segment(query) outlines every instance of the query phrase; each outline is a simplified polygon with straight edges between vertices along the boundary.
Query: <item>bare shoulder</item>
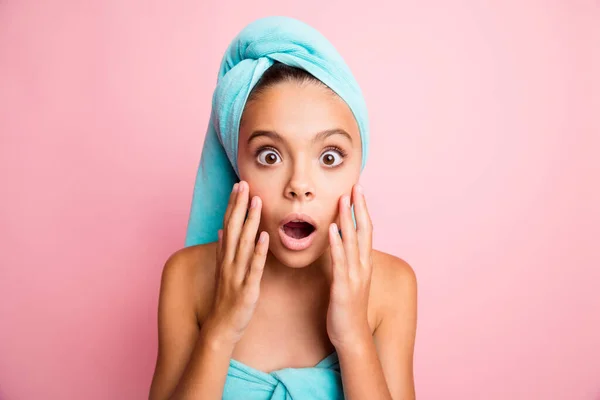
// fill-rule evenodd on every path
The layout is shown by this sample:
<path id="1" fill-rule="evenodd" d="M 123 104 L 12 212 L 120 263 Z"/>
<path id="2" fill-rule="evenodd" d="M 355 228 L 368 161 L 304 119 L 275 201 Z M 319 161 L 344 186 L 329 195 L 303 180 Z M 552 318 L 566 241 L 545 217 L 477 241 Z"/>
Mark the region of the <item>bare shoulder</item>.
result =
<path id="1" fill-rule="evenodd" d="M 416 300 L 417 282 L 416 275 L 411 265 L 401 258 L 381 251 L 373 250 L 372 294 L 375 298 L 376 305 L 377 306 L 378 325 L 386 314 L 398 309 L 398 304 L 403 304 L 409 308 L 413 307 Z"/>
<path id="2" fill-rule="evenodd" d="M 401 258 L 378 250 L 372 250 L 373 258 L 373 274 L 378 273 L 380 277 L 386 280 L 392 279 L 397 283 L 403 282 L 406 284 L 416 284 L 416 275 L 411 265 Z"/>
<path id="3" fill-rule="evenodd" d="M 214 287 L 215 244 L 192 246 L 178 250 L 169 256 L 162 271 L 159 300 L 158 315 L 158 351 L 155 370 L 150 389 L 150 399 L 158 399 L 167 398 L 176 386 L 184 370 L 190 354 L 193 350 L 202 322 L 212 302 Z"/>
<path id="4" fill-rule="evenodd" d="M 417 314 L 417 284 L 415 272 L 407 262 L 398 257 L 378 251 L 373 251 L 373 265 L 372 286 L 376 286 L 372 292 L 378 300 L 378 310 L 379 323 L 373 335 L 378 354 L 389 390 L 393 398 L 415 399 L 413 364 L 414 349 L 416 336 Z"/>
<path id="5" fill-rule="evenodd" d="M 181 296 L 186 298 L 186 303 L 193 307 L 197 321 L 201 322 L 204 318 L 214 291 L 214 273 L 216 262 L 215 249 L 216 251 L 216 243 L 209 243 L 200 245 L 191 246 L 179 249 L 170 256 L 165 264 L 163 271 L 161 286 L 170 286 L 172 292 L 176 292 Z"/>

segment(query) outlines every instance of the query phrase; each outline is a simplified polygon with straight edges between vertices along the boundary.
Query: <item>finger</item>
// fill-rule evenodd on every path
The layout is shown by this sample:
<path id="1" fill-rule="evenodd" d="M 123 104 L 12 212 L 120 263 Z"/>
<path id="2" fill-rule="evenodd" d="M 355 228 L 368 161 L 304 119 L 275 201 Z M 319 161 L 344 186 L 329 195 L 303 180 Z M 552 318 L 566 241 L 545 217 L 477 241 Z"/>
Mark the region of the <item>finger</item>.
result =
<path id="1" fill-rule="evenodd" d="M 362 265 L 366 266 L 370 264 L 370 260 L 372 248 L 372 222 L 368 211 L 363 188 L 358 184 L 354 186 L 353 195 L 353 199 L 357 228 L 356 228 L 360 260 Z"/>
<path id="2" fill-rule="evenodd" d="M 224 253 L 224 260 L 230 262 L 234 260 L 238 245 L 239 240 L 248 206 L 248 185 L 244 180 L 239 183 L 237 196 L 227 223 L 224 229 L 224 236 L 223 241 L 225 246 Z"/>
<path id="3" fill-rule="evenodd" d="M 350 205 L 350 196 L 345 195 L 341 197 L 339 206 L 340 222 L 342 234 L 342 241 L 349 267 L 360 261 L 359 256 L 357 237 L 356 230 L 352 217 Z"/>
<path id="4" fill-rule="evenodd" d="M 269 234 L 263 231 L 260 235 L 257 243 L 255 247 L 250 267 L 246 276 L 245 283 L 250 287 L 259 289 L 260 285 L 269 248 Z"/>
<path id="5" fill-rule="evenodd" d="M 223 238 L 223 231 L 224 230 L 220 229 L 218 231 L 218 239 L 216 249 L 216 254 L 217 262 L 221 264 L 222 258 Z"/>
<path id="6" fill-rule="evenodd" d="M 217 259 L 215 270 L 215 279 L 217 282 L 220 280 L 222 264 L 222 248 L 223 230 L 219 228 L 218 233 L 218 239 L 216 247 L 216 261 Z"/>
<path id="7" fill-rule="evenodd" d="M 342 244 L 342 240 L 339 234 L 338 228 L 336 224 L 332 223 L 330 226 L 329 233 L 330 251 L 332 263 L 332 270 L 333 280 L 342 279 L 347 279 L 348 273 L 346 266 L 346 261 L 345 252 Z"/>
<path id="8" fill-rule="evenodd" d="M 246 274 L 249 263 L 255 248 L 256 236 L 259 227 L 262 205 L 262 201 L 258 196 L 254 196 L 252 199 L 246 222 L 245 222 L 241 233 L 237 252 L 235 256 L 235 262 L 238 266 L 238 270 L 236 272 L 238 278 L 241 282 Z"/>
<path id="9" fill-rule="evenodd" d="M 223 227 L 226 227 L 234 205 L 237 197 L 239 187 L 239 183 L 235 183 L 233 186 L 232 192 L 231 192 L 226 210 L 223 221 Z"/>

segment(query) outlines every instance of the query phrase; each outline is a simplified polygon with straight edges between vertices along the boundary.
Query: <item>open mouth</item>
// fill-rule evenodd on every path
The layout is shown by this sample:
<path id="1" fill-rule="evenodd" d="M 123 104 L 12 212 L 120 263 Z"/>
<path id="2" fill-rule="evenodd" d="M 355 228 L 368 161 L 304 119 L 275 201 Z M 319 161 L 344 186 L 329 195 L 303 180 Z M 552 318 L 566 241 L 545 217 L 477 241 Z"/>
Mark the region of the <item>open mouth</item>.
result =
<path id="1" fill-rule="evenodd" d="M 292 221 L 283 225 L 283 230 L 286 235 L 292 238 L 297 239 L 302 239 L 309 236 L 314 230 L 315 232 L 315 227 L 311 224 L 307 222 L 303 221 Z"/>
<path id="2" fill-rule="evenodd" d="M 306 214 L 294 213 L 288 215 L 281 223 L 279 231 L 281 242 L 287 249 L 297 251 L 306 249 L 310 247 L 316 236 L 317 226 L 314 220 Z"/>

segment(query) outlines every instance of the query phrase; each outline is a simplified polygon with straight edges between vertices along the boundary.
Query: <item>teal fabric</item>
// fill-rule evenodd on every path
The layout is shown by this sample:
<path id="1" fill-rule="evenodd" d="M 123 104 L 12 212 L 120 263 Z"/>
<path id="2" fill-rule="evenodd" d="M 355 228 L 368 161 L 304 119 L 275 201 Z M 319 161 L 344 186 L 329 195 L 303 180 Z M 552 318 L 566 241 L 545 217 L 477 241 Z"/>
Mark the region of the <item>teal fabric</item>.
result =
<path id="1" fill-rule="evenodd" d="M 367 109 L 361 90 L 347 65 L 331 43 L 314 28 L 298 20 L 289 17 L 273 16 L 256 20 L 247 25 L 233 40 L 228 47 L 221 62 L 216 87 L 213 94 L 212 109 L 195 182 L 185 242 L 185 247 L 217 241 L 218 230 L 222 228 L 222 222 L 232 185 L 239 180 L 237 162 L 239 123 L 249 93 L 265 71 L 276 61 L 306 70 L 338 94 L 348 105 L 355 117 L 360 131 L 362 150 L 362 169 L 367 161 L 369 138 Z"/>
<path id="2" fill-rule="evenodd" d="M 337 352 L 333 352 L 314 367 L 304 368 L 286 368 L 268 373 L 254 369 L 234 359 L 230 360 L 230 365 L 225 384 L 223 395 L 223 400 L 315 400 L 340 400 L 344 399 L 339 362 Z"/>

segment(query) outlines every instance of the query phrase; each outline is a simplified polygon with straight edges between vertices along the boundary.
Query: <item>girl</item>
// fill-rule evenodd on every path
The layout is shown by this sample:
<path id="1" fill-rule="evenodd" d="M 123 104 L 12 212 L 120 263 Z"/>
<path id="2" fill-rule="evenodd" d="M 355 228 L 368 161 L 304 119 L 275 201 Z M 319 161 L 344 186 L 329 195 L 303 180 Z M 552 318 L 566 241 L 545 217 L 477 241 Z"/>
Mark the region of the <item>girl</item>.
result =
<path id="1" fill-rule="evenodd" d="M 149 399 L 414 399 L 413 356 L 416 328 L 416 280 L 413 270 L 403 259 L 371 249 L 372 228 L 363 188 L 357 183 L 367 157 L 368 137 L 366 108 L 358 85 L 339 54 L 319 32 L 295 19 L 271 16 L 251 23 L 234 39 L 223 58 L 196 183 L 186 245 L 167 260 L 162 277 L 159 305 L 159 351 Z"/>

